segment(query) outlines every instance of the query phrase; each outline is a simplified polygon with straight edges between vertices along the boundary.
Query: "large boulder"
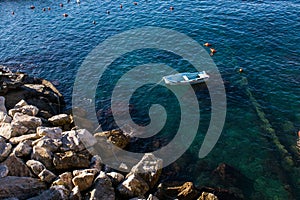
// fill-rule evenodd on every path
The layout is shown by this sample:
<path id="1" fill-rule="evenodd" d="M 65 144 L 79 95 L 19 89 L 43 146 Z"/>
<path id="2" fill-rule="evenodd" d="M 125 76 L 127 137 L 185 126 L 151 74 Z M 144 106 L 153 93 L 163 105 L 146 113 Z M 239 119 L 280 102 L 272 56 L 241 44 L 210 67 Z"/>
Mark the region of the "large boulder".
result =
<path id="1" fill-rule="evenodd" d="M 40 161 L 47 169 L 53 169 L 53 153 L 47 149 L 42 147 L 34 146 L 33 149 L 33 151 L 31 155 L 31 158 L 34 160 Z"/>
<path id="2" fill-rule="evenodd" d="M 12 128 L 10 123 L 4 123 L 2 122 L 0 126 L 0 138 L 1 136 L 7 139 L 9 139 L 14 136 L 16 136 L 12 134 Z"/>
<path id="3" fill-rule="evenodd" d="M 88 189 L 92 186 L 95 175 L 93 173 L 89 173 L 85 172 L 87 173 L 82 173 L 76 176 L 72 179 L 73 184 L 76 186 L 78 186 L 79 190 L 80 191 L 84 191 Z"/>
<path id="4" fill-rule="evenodd" d="M 4 164 L 8 167 L 9 171 L 9 176 L 13 176 L 28 177 L 34 177 L 34 176 L 31 171 L 23 161 L 23 160 L 17 157 L 16 156 L 16 155 L 12 153 L 3 163 Z"/>
<path id="5" fill-rule="evenodd" d="M 26 140 L 22 142 L 21 142 L 15 147 L 14 151 L 13 151 L 16 156 L 19 157 L 25 157 L 31 154 L 32 150 L 32 141 L 30 140 Z"/>
<path id="6" fill-rule="evenodd" d="M 63 136 L 61 135 L 62 133 L 62 129 L 58 127 L 44 127 L 40 126 L 42 127 L 37 127 L 36 132 L 37 135 L 41 137 L 44 136 L 45 136 L 52 139 L 59 139 Z"/>
<path id="7" fill-rule="evenodd" d="M 39 136 L 38 136 L 34 133 L 32 134 L 27 134 L 16 137 L 9 138 L 11 139 L 9 140 L 11 144 L 12 143 L 14 145 L 18 144 L 24 141 L 30 140 L 34 140 L 39 138 Z"/>
<path id="8" fill-rule="evenodd" d="M 78 152 L 84 150 L 85 148 L 84 144 L 81 142 L 79 137 L 78 136 L 77 131 L 67 131 L 62 133 L 62 137 L 61 142 L 62 140 L 62 145 L 61 150 L 64 151 L 73 151 Z"/>
<path id="9" fill-rule="evenodd" d="M 91 192 L 90 193 L 90 198 L 88 199 L 95 200 L 115 200 L 115 194 L 113 186 L 112 188 L 112 183 L 110 179 L 105 173 L 101 171 L 97 178 L 95 179 L 95 183 L 93 188 Z"/>
<path id="10" fill-rule="evenodd" d="M 136 174 L 132 174 L 129 176 L 117 187 L 117 191 L 122 195 L 126 197 L 133 197 L 142 196 L 147 192 L 148 192 L 150 188 L 149 188 L 148 184 L 138 175 Z"/>
<path id="11" fill-rule="evenodd" d="M 62 126 L 71 124 L 73 120 L 71 116 L 66 114 L 61 114 L 53 116 L 47 120 L 53 125 L 56 126 Z"/>
<path id="12" fill-rule="evenodd" d="M 15 114 L 16 113 L 21 113 L 26 115 L 35 116 L 38 114 L 39 110 L 36 106 L 30 105 L 24 105 L 24 106 L 17 108 L 10 109 L 8 113 L 9 113 L 9 115 L 13 117 Z"/>
<path id="13" fill-rule="evenodd" d="M 53 186 L 56 185 L 62 185 L 66 188 L 70 190 L 73 188 L 73 184 L 72 182 L 73 176 L 71 172 L 65 172 L 61 174 L 60 174 L 58 179 L 53 182 L 52 184 Z"/>
<path id="14" fill-rule="evenodd" d="M 40 162 L 36 160 L 28 160 L 26 163 L 27 166 L 31 169 L 33 173 L 37 176 L 45 169 L 46 169 L 44 165 Z"/>
<path id="15" fill-rule="evenodd" d="M 107 131 L 96 133 L 95 132 L 94 137 L 98 140 L 102 140 L 103 137 L 107 139 L 107 141 L 108 141 L 116 146 L 120 148 L 125 148 L 128 144 L 130 141 L 130 137 L 124 133 L 123 132 L 122 130 L 114 129 L 116 130 Z"/>
<path id="16" fill-rule="evenodd" d="M 17 198 L 21 200 L 24 200 L 39 194 L 40 193 L 46 189 L 46 184 L 38 179 L 29 177 L 25 177 L 7 176 L 8 177 L 0 178 L 0 199 L 10 198 L 13 197 Z"/>
<path id="17" fill-rule="evenodd" d="M 185 182 L 185 183 L 181 185 L 182 184 L 177 185 L 175 182 L 175 186 L 173 183 L 162 183 L 158 186 L 158 190 L 156 194 L 156 196 L 160 199 L 170 199 L 168 198 L 184 200 L 196 199 L 199 194 L 199 192 L 194 186 L 192 182 Z"/>
<path id="18" fill-rule="evenodd" d="M 88 168 L 90 164 L 90 154 L 89 156 L 88 152 L 80 153 L 76 153 L 72 151 L 66 151 L 68 152 L 59 153 L 55 153 L 53 161 L 54 165 L 57 170 L 63 170 L 75 168 Z"/>

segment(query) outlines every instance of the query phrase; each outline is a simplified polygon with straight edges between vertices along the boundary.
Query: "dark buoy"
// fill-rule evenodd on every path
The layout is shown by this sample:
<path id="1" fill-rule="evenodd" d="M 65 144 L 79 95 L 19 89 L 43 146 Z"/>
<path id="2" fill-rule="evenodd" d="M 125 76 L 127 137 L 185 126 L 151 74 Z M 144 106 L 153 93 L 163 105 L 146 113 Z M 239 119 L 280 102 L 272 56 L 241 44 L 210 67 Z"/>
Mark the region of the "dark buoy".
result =
<path id="1" fill-rule="evenodd" d="M 68 17 L 68 14 L 64 13 L 63 15 L 64 17 Z"/>
<path id="2" fill-rule="evenodd" d="M 63 5 L 64 4 L 60 3 L 60 7 L 63 7 Z"/>
<path id="3" fill-rule="evenodd" d="M 206 44 L 202 45 L 208 47 L 212 45 L 209 43 L 205 43 Z"/>
<path id="4" fill-rule="evenodd" d="M 49 8 L 48 6 L 48 10 L 51 10 L 50 6 Z"/>
<path id="5" fill-rule="evenodd" d="M 108 10 L 105 12 L 108 14 L 110 14 L 110 11 Z"/>
<path id="6" fill-rule="evenodd" d="M 124 8 L 123 7 L 121 3 L 120 5 L 120 9 Z"/>
<path id="7" fill-rule="evenodd" d="M 32 5 L 31 7 L 30 5 L 30 9 L 35 9 L 35 6 Z"/>
<path id="8" fill-rule="evenodd" d="M 172 6 L 170 6 L 170 10 L 173 11 L 174 9 L 174 7 Z"/>
<path id="9" fill-rule="evenodd" d="M 43 8 L 42 11 L 46 11 L 46 8 Z"/>
<path id="10" fill-rule="evenodd" d="M 13 10 L 11 14 L 14 15 L 15 14 Z"/>
<path id="11" fill-rule="evenodd" d="M 135 5 L 138 5 L 138 3 L 136 2 L 132 3 Z"/>
<path id="12" fill-rule="evenodd" d="M 93 21 L 93 24 L 96 24 L 96 21 Z"/>

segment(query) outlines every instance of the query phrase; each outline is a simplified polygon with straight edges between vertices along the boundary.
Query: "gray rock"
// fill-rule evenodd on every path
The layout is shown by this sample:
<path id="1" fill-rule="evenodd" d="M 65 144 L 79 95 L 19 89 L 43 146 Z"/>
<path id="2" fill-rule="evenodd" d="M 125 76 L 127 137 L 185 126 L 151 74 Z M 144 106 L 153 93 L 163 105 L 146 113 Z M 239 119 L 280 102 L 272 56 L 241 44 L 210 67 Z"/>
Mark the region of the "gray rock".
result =
<path id="1" fill-rule="evenodd" d="M 45 136 L 44 137 L 37 140 L 33 142 L 33 145 L 37 147 L 41 147 L 46 149 L 51 152 L 57 152 L 61 146 L 62 144 L 61 140 L 59 139 L 55 139 L 49 138 Z"/>
<path id="2" fill-rule="evenodd" d="M 218 197 L 211 193 L 206 192 L 202 192 L 201 196 L 197 199 L 200 200 L 218 200 Z"/>
<path id="3" fill-rule="evenodd" d="M 79 191 L 84 191 L 88 189 L 92 186 L 94 178 L 95 177 L 94 174 L 90 173 L 83 173 L 79 175 L 74 177 L 72 180 L 72 181 L 74 185 L 74 186 L 78 186 L 79 187 Z"/>
<path id="4" fill-rule="evenodd" d="M 41 137 L 44 136 L 45 136 L 52 139 L 59 139 L 63 136 L 61 135 L 62 133 L 62 129 L 58 127 L 44 127 L 40 126 L 42 127 L 37 127 L 36 132 L 37 135 Z"/>
<path id="5" fill-rule="evenodd" d="M 55 180 L 57 176 L 52 172 L 50 170 L 44 169 L 38 176 L 41 180 L 47 183 L 51 183 Z"/>
<path id="6" fill-rule="evenodd" d="M 101 171 L 97 178 L 95 179 L 95 183 L 93 188 L 90 194 L 90 200 L 114 200 L 115 198 L 115 194 L 113 186 L 112 188 L 112 183 L 110 179 L 105 173 Z"/>
<path id="7" fill-rule="evenodd" d="M 118 192 L 122 195 L 129 197 L 143 196 L 149 189 L 149 188 L 148 184 L 138 175 L 136 174 L 132 174 L 126 178 L 125 181 L 120 184 L 117 188 Z"/>
<path id="8" fill-rule="evenodd" d="M 143 157 L 140 162 L 135 165 L 131 170 L 131 173 L 136 173 L 146 181 L 150 187 L 152 189 L 159 179 L 163 167 L 163 163 L 162 159 L 156 157 L 151 153 L 146 153 Z"/>
<path id="9" fill-rule="evenodd" d="M 0 136 L 5 137 L 3 138 L 9 139 L 14 136 L 16 135 L 12 135 L 12 128 L 10 123 L 0 123 Z"/>
<path id="10" fill-rule="evenodd" d="M 13 120 L 12 119 L 8 114 L 7 116 L 7 113 L 0 111 L 0 123 L 9 123 Z"/>
<path id="11" fill-rule="evenodd" d="M 23 161 L 23 160 L 17 157 L 13 154 L 9 154 L 11 155 L 2 163 L 4 164 L 8 167 L 9 171 L 9 176 L 13 176 L 28 177 L 34 177 L 34 176 L 30 170 Z"/>
<path id="12" fill-rule="evenodd" d="M 34 161 L 35 160 L 39 161 L 44 164 L 44 166 L 48 169 L 53 169 L 53 154 L 48 149 L 41 147 L 34 146 L 33 149 L 33 151 L 31 157 Z"/>
<path id="13" fill-rule="evenodd" d="M 36 160 L 28 160 L 26 163 L 27 166 L 31 169 L 34 174 L 38 176 L 45 168 L 45 166 L 40 162 Z"/>
<path id="14" fill-rule="evenodd" d="M 13 143 L 11 144 L 15 145 L 21 142 L 28 140 L 33 140 L 38 139 L 38 136 L 35 134 L 27 134 L 25 135 L 20 136 L 16 137 L 13 137 L 9 139 L 10 143 Z"/>
<path id="15" fill-rule="evenodd" d="M 20 143 L 15 147 L 14 151 L 13 151 L 16 156 L 19 157 L 25 157 L 31 154 L 32 150 L 32 142 L 31 140 L 27 140 L 25 141 L 24 141 Z"/>
<path id="16" fill-rule="evenodd" d="M 63 186 L 52 186 L 50 189 L 45 191 L 38 196 L 28 199 L 29 200 L 68 200 L 69 198 L 68 199 L 70 192 Z"/>
<path id="17" fill-rule="evenodd" d="M 14 126 L 13 124 L 21 125 L 27 128 L 35 131 L 37 127 L 38 127 L 42 125 L 42 122 L 40 118 L 23 114 L 21 113 L 15 113 L 14 117 L 13 115 L 12 126 Z"/>
<path id="18" fill-rule="evenodd" d="M 10 116 L 14 116 L 16 113 L 20 113 L 31 116 L 36 116 L 38 114 L 39 110 L 36 106 L 30 105 L 24 105 L 24 106 L 17 108 L 10 109 L 8 112 Z"/>
<path id="19" fill-rule="evenodd" d="M 72 190 L 70 194 L 69 200 L 81 200 L 82 198 L 80 191 L 78 186 L 75 186 Z"/>
<path id="20" fill-rule="evenodd" d="M 8 167 L 6 165 L 2 165 L 1 163 L 0 168 L 0 179 L 7 176 L 9 172 Z"/>
<path id="21" fill-rule="evenodd" d="M 78 135 L 76 131 L 65 131 L 67 132 L 63 132 L 62 137 L 62 145 L 61 150 L 64 151 L 73 151 L 77 152 L 81 151 L 85 149 L 85 147 L 81 141 L 79 140 Z"/>
<path id="22" fill-rule="evenodd" d="M 73 168 L 88 168 L 90 164 L 90 160 L 89 157 L 88 152 L 82 153 L 77 153 L 70 151 L 66 151 L 68 152 L 60 153 L 55 153 L 53 161 L 54 165 L 57 170 L 63 170 Z"/>
<path id="23" fill-rule="evenodd" d="M 8 157 L 12 150 L 12 145 L 10 143 L 6 143 L 4 137 L 3 139 L 0 135 L 0 162 L 4 161 L 7 157 Z"/>
<path id="24" fill-rule="evenodd" d="M 48 119 L 49 122 L 55 126 L 62 126 L 70 124 L 73 121 L 70 115 L 64 114 L 58 114 L 60 115 L 56 115 Z"/>
<path id="25" fill-rule="evenodd" d="M 67 189 L 71 190 L 73 188 L 73 184 L 72 182 L 73 176 L 71 172 L 65 172 L 59 175 L 59 179 L 55 180 L 52 184 L 53 186 L 56 185 L 62 185 L 66 187 Z"/>
<path id="26" fill-rule="evenodd" d="M 5 97 L 1 96 L 0 97 L 0 111 L 6 113 L 7 113 L 7 110 L 5 104 Z"/>
<path id="27" fill-rule="evenodd" d="M 20 200 L 27 199 L 38 194 L 44 190 L 46 189 L 46 185 L 38 179 L 34 178 L 27 177 L 23 177 L 7 176 L 8 177 L 0 178 L 0 199 L 2 199 L 14 197 L 20 199 Z"/>
<path id="28" fill-rule="evenodd" d="M 123 181 L 125 177 L 120 173 L 115 172 L 111 172 L 106 174 L 111 178 L 113 185 L 117 186 L 118 185 Z"/>

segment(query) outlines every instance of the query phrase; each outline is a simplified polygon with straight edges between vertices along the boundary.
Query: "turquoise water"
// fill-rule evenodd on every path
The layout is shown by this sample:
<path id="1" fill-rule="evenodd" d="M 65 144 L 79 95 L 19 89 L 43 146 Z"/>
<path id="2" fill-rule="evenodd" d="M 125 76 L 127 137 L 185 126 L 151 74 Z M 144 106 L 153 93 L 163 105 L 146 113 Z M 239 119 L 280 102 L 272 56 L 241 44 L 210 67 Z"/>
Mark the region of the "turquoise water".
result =
<path id="1" fill-rule="evenodd" d="M 299 173 L 300 156 L 296 146 L 297 134 L 300 126 L 300 1 L 241 1 L 237 0 L 223 1 L 218 0 L 210 1 L 153 1 L 149 0 L 141 1 L 135 6 L 132 1 L 100 1 L 82 0 L 79 6 L 72 0 L 68 4 L 65 0 L 63 8 L 59 6 L 60 1 L 1 0 L 0 5 L 0 64 L 9 66 L 13 69 L 18 70 L 53 81 L 64 95 L 69 108 L 71 104 L 72 87 L 78 69 L 89 52 L 109 37 L 127 30 L 148 26 L 154 26 L 172 29 L 185 34 L 200 43 L 211 42 L 218 52 L 212 57 L 226 83 L 227 99 L 228 104 L 226 122 L 221 137 L 213 151 L 204 159 L 196 158 L 203 138 L 203 133 L 207 128 L 209 121 L 209 97 L 198 92 L 202 123 L 193 144 L 185 154 L 176 163 L 165 170 L 173 170 L 175 165 L 180 167 L 174 178 L 183 178 L 194 181 L 197 186 L 212 184 L 210 172 L 221 162 L 226 162 L 241 171 L 252 182 L 252 186 L 239 185 L 245 196 L 252 199 L 300 199 L 300 177 Z M 114 82 L 130 67 L 149 62 L 163 62 L 181 71 L 189 69 L 190 65 L 182 59 L 164 52 L 147 51 L 129 55 L 116 61 L 107 73 L 112 79 L 107 78 L 105 82 L 99 84 L 104 91 L 98 91 L 99 99 L 109 96 Z M 281 143 L 293 160 L 294 167 L 287 167 L 273 141 L 264 121 L 256 111 L 255 103 L 247 94 L 247 90 L 251 92 L 272 128 Z M 168 105 L 174 100 L 172 95 L 161 99 L 157 98 L 166 91 L 158 89 L 152 98 L 161 101 L 163 105 Z M 136 116 L 136 123 L 147 123 L 147 110 Z M 174 117 L 174 121 L 166 128 L 165 132 L 172 132 L 179 118 Z M 136 92 L 138 99 L 143 97 L 143 90 Z M 138 110 L 149 109 L 149 101 Z M 247 78 L 248 85 L 243 86 L 243 78 Z M 243 68 L 245 73 L 238 73 L 238 68 Z M 173 112 L 178 107 L 168 106 Z M 28 9 L 32 5 L 36 5 L 34 10 Z M 64 18 L 62 13 L 68 13 L 68 17 Z M 132 102 L 138 104 L 138 100 L 132 99 Z M 44 7 L 52 10 L 41 11 Z M 124 9 L 118 8 L 121 2 Z M 170 12 L 170 6 L 175 8 Z"/>

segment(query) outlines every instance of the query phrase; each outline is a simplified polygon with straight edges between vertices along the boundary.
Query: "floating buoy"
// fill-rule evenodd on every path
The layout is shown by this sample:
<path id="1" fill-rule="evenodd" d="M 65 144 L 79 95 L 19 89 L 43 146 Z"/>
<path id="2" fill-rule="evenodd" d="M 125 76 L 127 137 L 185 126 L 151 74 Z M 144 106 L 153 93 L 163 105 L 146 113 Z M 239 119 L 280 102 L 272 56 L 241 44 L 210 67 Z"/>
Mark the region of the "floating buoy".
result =
<path id="1" fill-rule="evenodd" d="M 212 45 L 209 43 L 205 43 L 206 44 L 202 45 L 208 47 Z"/>
<path id="2" fill-rule="evenodd" d="M 209 54 L 212 56 L 217 52 L 214 48 L 210 48 L 211 53 Z"/>
<path id="3" fill-rule="evenodd" d="M 14 15 L 14 11 L 13 10 L 11 14 Z"/>
<path id="4" fill-rule="evenodd" d="M 63 5 L 64 4 L 60 3 L 60 7 L 63 7 Z"/>
<path id="5" fill-rule="evenodd" d="M 242 67 L 241 69 L 240 67 L 239 72 L 242 73 L 243 71 Z"/>
<path id="6" fill-rule="evenodd" d="M 51 10 L 50 6 L 49 8 L 48 6 L 48 10 Z"/>
<path id="7" fill-rule="evenodd" d="M 63 15 L 64 17 L 68 17 L 68 14 L 64 13 Z"/>
<path id="8" fill-rule="evenodd" d="M 138 3 L 136 2 L 132 3 L 135 5 L 138 5 Z"/>
<path id="9" fill-rule="evenodd" d="M 42 11 L 46 11 L 46 8 L 43 8 Z"/>
<path id="10" fill-rule="evenodd" d="M 76 0 L 77 4 L 80 4 L 80 0 Z"/>
<path id="11" fill-rule="evenodd" d="M 108 14 L 110 14 L 110 11 L 108 10 L 105 12 Z"/>
<path id="12" fill-rule="evenodd" d="M 93 21 L 93 24 L 96 24 L 96 21 Z"/>
<path id="13" fill-rule="evenodd" d="M 173 11 L 174 9 L 174 7 L 172 6 L 170 6 L 170 10 Z"/>
<path id="14" fill-rule="evenodd" d="M 35 9 L 35 6 L 32 5 L 31 7 L 30 5 L 30 9 Z"/>
<path id="15" fill-rule="evenodd" d="M 120 5 L 120 9 L 124 8 L 123 7 L 121 3 Z"/>

